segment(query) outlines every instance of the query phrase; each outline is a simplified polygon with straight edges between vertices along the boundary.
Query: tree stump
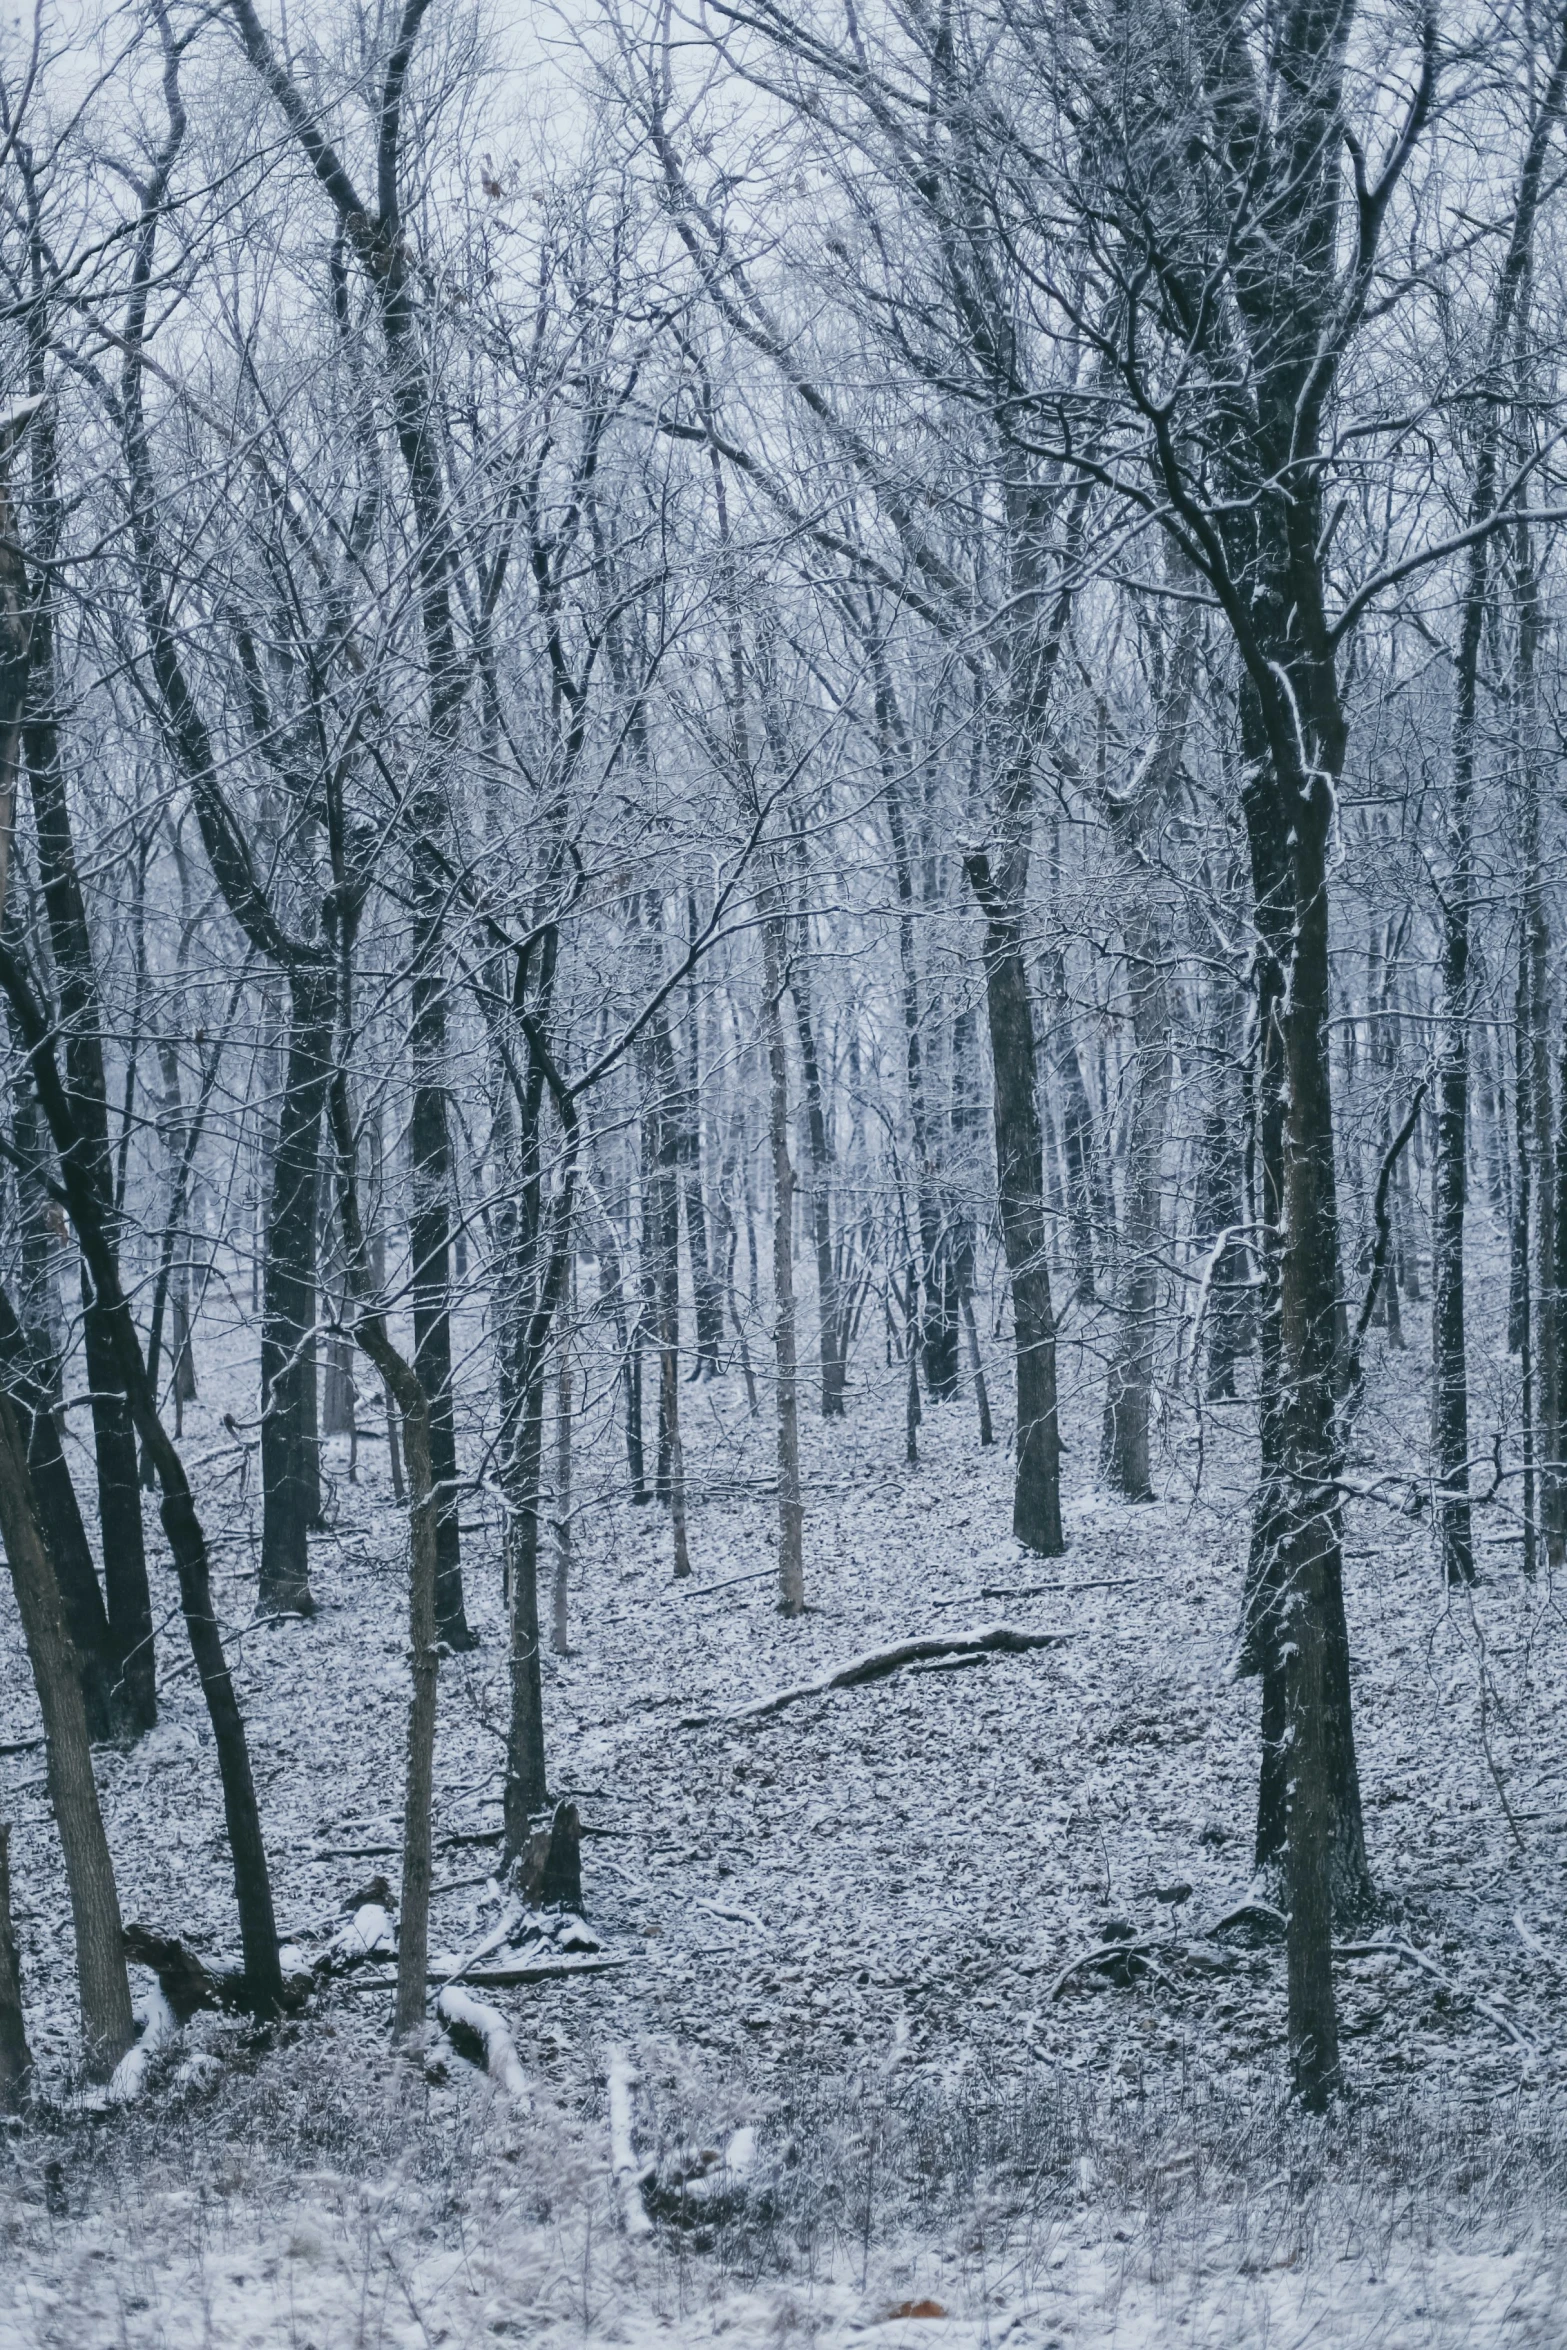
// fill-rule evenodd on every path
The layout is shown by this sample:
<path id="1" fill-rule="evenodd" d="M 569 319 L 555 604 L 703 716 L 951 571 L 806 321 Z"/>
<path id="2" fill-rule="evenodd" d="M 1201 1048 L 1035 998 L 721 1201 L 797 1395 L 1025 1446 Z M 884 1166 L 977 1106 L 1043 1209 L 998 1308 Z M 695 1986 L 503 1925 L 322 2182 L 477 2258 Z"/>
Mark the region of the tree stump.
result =
<path id="1" fill-rule="evenodd" d="M 529 1906 L 534 1909 L 561 1908 L 580 1915 L 583 1911 L 580 1856 L 581 1830 L 580 1818 L 575 1804 L 560 1803 L 551 1814 L 539 1814 L 532 1824 L 528 1845 L 517 1864 L 517 1886 Z"/>

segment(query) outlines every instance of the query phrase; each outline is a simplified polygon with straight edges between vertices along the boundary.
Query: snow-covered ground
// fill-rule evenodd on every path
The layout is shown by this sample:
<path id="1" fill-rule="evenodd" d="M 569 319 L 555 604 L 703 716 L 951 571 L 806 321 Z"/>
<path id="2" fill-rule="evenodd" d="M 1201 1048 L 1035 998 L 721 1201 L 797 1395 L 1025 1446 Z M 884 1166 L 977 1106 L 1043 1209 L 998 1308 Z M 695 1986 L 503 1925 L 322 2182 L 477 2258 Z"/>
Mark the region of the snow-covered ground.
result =
<path id="1" fill-rule="evenodd" d="M 579 1448 L 571 1655 L 546 1665 L 551 1775 L 583 1811 L 585 1906 L 614 1970 L 482 1995 L 506 2014 L 533 2096 L 526 2112 L 457 2056 L 392 2057 L 385 1994 L 344 1979 L 305 2018 L 254 2044 L 239 2023 L 197 2020 L 135 2111 L 95 2115 L 63 2103 L 0 2139 L 0 2347 L 473 2344 L 484 2340 L 1018 2344 L 1554 2342 L 1567 2143 L 1564 1624 L 1550 1583 L 1522 1583 L 1513 1483 L 1479 1517 L 1484 1581 L 1471 1596 L 1440 1589 L 1425 1516 L 1402 1508 L 1422 1462 L 1420 1316 L 1409 1316 L 1410 1358 L 1374 1361 L 1356 1477 L 1407 1480 L 1349 1508 L 1347 1575 L 1361 1772 L 1383 1950 L 1339 1967 L 1350 2104 L 1321 2126 L 1283 2109 L 1283 1956 L 1274 1944 L 1203 1932 L 1246 1892 L 1257 1765 L 1257 1686 L 1225 1680 L 1246 1537 L 1247 1414 L 1170 1412 L 1157 1504 L 1127 1508 L 1095 1492 L 1099 1366 L 1065 1340 L 1068 1556 L 1041 1564 L 1011 1545 L 1006 1443 L 982 1453 L 969 1398 L 926 1409 L 918 1470 L 904 1467 L 902 1377 L 867 1360 L 846 1425 L 806 1417 L 808 1615 L 784 1622 L 770 1587 L 772 1433 L 735 1376 L 683 1391 L 694 1578 L 674 1587 L 665 1514 L 626 1506 L 611 1432 Z M 252 1626 L 257 1501 L 219 1408 L 254 1409 L 214 1339 L 186 1437 L 215 1544 L 284 1929 L 308 1945 L 378 1871 L 395 1880 L 406 1697 L 404 1543 L 377 1440 L 350 1487 L 334 1454 L 336 1528 L 316 1548 L 317 1618 Z M 161 1727 L 134 1751 L 100 1755 L 100 1783 L 125 1915 L 224 1954 L 235 1938 L 215 1768 L 177 1617 L 163 1636 Z M 505 1688 L 495 1517 L 481 1488 L 463 1506 L 470 1610 L 483 1644 L 443 1670 L 436 1832 L 471 1837 L 497 1827 Z M 0 1816 L 10 1816 L 29 2028 L 47 2089 L 63 2100 L 75 2034 L 69 1916 L 37 1751 L 0 1758 Z M 1061 1645 L 903 1672 L 744 1722 L 713 1718 L 909 1636 L 1001 1625 L 1064 1634 Z M 605 2085 L 613 2049 L 635 2064 L 638 2159 L 658 2163 L 645 2239 L 618 2226 Z M 433 1941 L 471 1951 L 502 1915 L 482 1842 L 441 1852 Z M 1111 1924 L 1159 1937 L 1136 1981 L 1061 1971 Z M 13 1611 L 4 1601 L 2 1743 L 37 1728 Z M 1476 1383 L 1477 1453 L 1510 1411 L 1510 1366 L 1486 1356 Z M 755 2158 L 682 2198 L 678 2174 L 749 2127 Z M 158 1600 L 174 1602 L 149 1511 Z"/>

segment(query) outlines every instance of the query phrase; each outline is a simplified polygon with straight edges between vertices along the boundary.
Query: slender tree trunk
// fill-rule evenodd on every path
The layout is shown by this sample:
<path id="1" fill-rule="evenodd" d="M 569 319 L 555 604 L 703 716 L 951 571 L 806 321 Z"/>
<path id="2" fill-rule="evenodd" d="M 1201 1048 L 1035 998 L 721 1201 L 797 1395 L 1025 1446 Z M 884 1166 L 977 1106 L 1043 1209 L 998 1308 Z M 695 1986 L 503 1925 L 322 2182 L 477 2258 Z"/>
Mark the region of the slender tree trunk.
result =
<path id="1" fill-rule="evenodd" d="M 1469 1070 L 1472 746 L 1475 676 L 1469 677 L 1467 714 L 1461 658 L 1460 719 L 1463 737 L 1451 786 L 1448 869 L 1444 881 L 1441 966 L 1442 1014 L 1438 1063 L 1437 1157 L 1433 1187 L 1433 1385 L 1432 1422 L 1439 1530 L 1445 1579 L 1450 1583 L 1471 1583 L 1475 1577 L 1468 1474 L 1468 1412 L 1464 1285 L 1464 1250 L 1467 1198 L 1467 1121 Z M 1474 670 L 1478 664 L 1478 634 L 1483 621 L 1483 600 L 1474 612 Z"/>
<path id="2" fill-rule="evenodd" d="M 913 748 L 882 660 L 873 653 L 877 674 L 876 694 L 883 788 L 899 908 L 899 954 L 906 1069 L 912 1134 L 921 1277 L 924 1302 L 921 1336 L 927 1387 L 933 1399 L 950 1397 L 956 1386 L 955 1326 L 949 1331 L 944 1317 L 941 1273 L 942 1225 L 926 1096 L 921 992 L 914 932 L 913 868 L 904 805 L 904 788 L 913 764 Z"/>
<path id="3" fill-rule="evenodd" d="M 791 1233 L 795 1179 L 789 1153 L 788 1063 L 781 1000 L 786 983 L 784 922 L 776 912 L 764 913 L 762 923 L 763 961 L 763 1023 L 769 1079 L 770 1134 L 775 1192 L 773 1259 L 775 1322 L 777 1441 L 779 1485 L 779 1608 L 790 1617 L 804 1613 L 803 1520 L 798 1424 L 796 1342 Z"/>
<path id="4" fill-rule="evenodd" d="M 556 1401 L 555 1550 L 552 1586 L 552 1648 L 556 1654 L 569 1654 L 569 1595 L 572 1559 L 572 1377 L 569 1346 L 570 1321 L 563 1315 L 560 1333 Z"/>
<path id="5" fill-rule="evenodd" d="M 54 577 L 46 567 L 32 628 L 28 703 L 23 739 L 63 1039 L 65 1086 L 88 1172 L 103 1212 L 106 1243 L 118 1258 L 101 1006 L 72 831 L 59 726 L 61 695 L 55 644 Z M 120 1728 L 136 1736 L 156 1722 L 156 1671 L 135 1436 L 102 1300 L 83 1268 L 84 1340 L 94 1440 L 107 1613 L 115 1655 L 115 1696 Z M 32 443 L 34 491 L 43 521 L 43 557 L 50 565 L 61 528 L 53 414 L 46 404 L 35 421 Z M 43 391 L 45 320 L 38 309 L 31 359 L 35 390 Z"/>
<path id="6" fill-rule="evenodd" d="M 1035 1044 L 1018 891 L 1004 893 L 992 877 L 987 857 L 979 851 L 966 857 L 965 869 L 985 919 L 985 973 L 992 1050 L 999 1214 L 1012 1289 L 1017 1373 L 1018 1423 L 1013 1529 L 1016 1539 L 1040 1556 L 1059 1556 L 1065 1549 L 1060 1503 L 1060 1443 L 1056 1387 L 1056 1344 L 1044 1226 L 1042 1144 L 1035 1080 Z"/>
<path id="7" fill-rule="evenodd" d="M 694 971 L 687 988 L 686 1063 L 679 1101 L 680 1153 L 684 1171 L 683 1189 L 696 1341 L 696 1362 L 692 1377 L 712 1378 L 718 1371 L 723 1322 L 722 1290 L 712 1261 L 703 1171 L 702 1130 L 702 1081 L 699 1003 Z M 694 940 L 698 933 L 696 905 L 693 897 L 688 900 L 688 936 Z"/>
<path id="8" fill-rule="evenodd" d="M 0 1524 L 45 1726 L 49 1792 L 64 1851 L 77 1948 L 78 1978 L 87 2069 L 92 2078 L 106 2078 L 132 2042 L 134 2031 L 116 1888 L 98 1800 L 77 1666 L 66 1635 L 60 1598 L 27 1468 L 24 1443 L 8 1398 L 0 1393 Z"/>
<path id="9" fill-rule="evenodd" d="M 39 1381 L 32 1350 L 4 1292 L 0 1288 L 0 1383 L 10 1398 L 20 1428 L 43 1534 L 54 1566 L 66 1628 L 79 1676 L 89 1736 L 96 1741 L 113 1736 L 118 1718 L 114 1699 L 115 1649 L 91 1551 L 59 1435 L 48 1386 Z"/>
<path id="10" fill-rule="evenodd" d="M 402 1871 L 394 2029 L 399 2039 L 422 2028 L 426 2003 L 432 1851 L 433 1762 L 437 1716 L 440 1647 L 436 1614 L 438 1500 L 431 1456 L 429 1403 L 417 1374 L 388 1338 L 377 1292 L 371 1289 L 371 1258 L 359 1205 L 356 1149 L 344 1061 L 353 938 L 351 921 L 341 936 L 335 1007 L 341 1031 L 326 1093 L 335 1153 L 347 1285 L 357 1307 L 355 1338 L 380 1373 L 388 1396 L 388 1409 L 401 1408 L 411 1493 L 409 1605 L 411 1690 L 407 1732 Z"/>
<path id="11" fill-rule="evenodd" d="M 394 2027 L 399 2038 L 420 2028 L 425 2016 L 432 1853 L 433 1764 L 438 1698 L 439 1653 L 436 1596 L 439 1566 L 437 1501 L 431 1452 L 428 1401 L 422 1395 L 417 1403 L 410 1394 L 402 1421 L 412 1501 L 409 1604 L 411 1695 L 408 1720 L 404 1815 L 404 1841 Z"/>
<path id="12" fill-rule="evenodd" d="M 790 979 L 801 1058 L 811 1167 L 810 1208 L 816 1266 L 820 1343 L 822 1417 L 829 1419 L 845 1416 L 846 1367 L 842 1355 L 831 1226 L 831 1158 L 815 1032 L 808 967 L 803 952 L 791 964 Z"/>
<path id="13" fill-rule="evenodd" d="M 312 1614 L 307 1537 L 316 1517 L 314 1382 L 306 1377 L 306 1350 L 313 1354 L 317 1298 L 316 1244 L 321 1125 L 327 1087 L 333 1012 L 333 981 L 329 969 L 314 965 L 290 973 L 290 1026 L 284 1091 L 273 1158 L 263 1275 L 261 1468 L 264 1488 L 259 1601 L 264 1611 Z"/>
<path id="14" fill-rule="evenodd" d="M 54 1060 L 50 1027 L 14 958 L 0 946 L 0 979 L 21 1027 L 43 1107 L 56 1148 L 70 1212 L 114 1351 L 116 1368 L 140 1438 L 152 1456 L 162 1494 L 161 1517 L 176 1569 L 187 1632 L 216 1744 L 233 1865 L 248 1997 L 257 2015 L 275 2015 L 282 2006 L 282 1982 L 270 1884 L 243 1721 L 225 1656 L 211 1589 L 208 1551 L 182 1460 L 163 1426 L 106 1231 L 104 1212 L 81 1152 L 67 1094 Z"/>
<path id="15" fill-rule="evenodd" d="M 32 2063 L 26 2039 L 19 1954 L 12 1922 L 9 1824 L 0 1820 L 0 2114 L 14 2115 L 24 2111 L 30 2094 Z"/>
<path id="16" fill-rule="evenodd" d="M 1064 958 L 1058 948 L 1046 956 L 1050 1025 L 1047 1037 L 1047 1057 L 1059 1094 L 1062 1153 L 1064 1157 L 1074 1301 L 1088 1307 L 1096 1303 L 1094 1239 L 1097 1199 L 1094 1123 L 1067 1002 Z"/>

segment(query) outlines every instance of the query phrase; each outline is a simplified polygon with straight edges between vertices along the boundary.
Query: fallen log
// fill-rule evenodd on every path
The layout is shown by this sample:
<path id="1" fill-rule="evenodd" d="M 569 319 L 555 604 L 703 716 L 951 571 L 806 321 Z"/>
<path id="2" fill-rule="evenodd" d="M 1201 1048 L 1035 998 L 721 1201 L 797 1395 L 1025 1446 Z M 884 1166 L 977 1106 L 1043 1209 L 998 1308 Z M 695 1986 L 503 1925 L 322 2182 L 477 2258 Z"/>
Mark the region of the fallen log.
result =
<path id="1" fill-rule="evenodd" d="M 530 2092 L 505 2018 L 494 2008 L 473 1998 L 455 1984 L 448 1984 L 438 1993 L 436 2012 L 458 2052 L 476 2064 L 481 2063 L 495 2085 L 518 2105 L 531 2109 Z"/>
<path id="2" fill-rule="evenodd" d="M 1154 1975 L 1168 1984 L 1169 1975 L 1152 1959 L 1150 1953 L 1161 1937 L 1145 1936 L 1108 1940 L 1077 1956 L 1060 1971 L 1052 1984 L 1049 1995 L 1052 2002 L 1059 1998 L 1070 1981 L 1080 1973 L 1091 1970 L 1106 1973 L 1124 1987 L 1132 1981 L 1134 1968 Z"/>
<path id="3" fill-rule="evenodd" d="M 464 1972 L 461 1979 L 466 1986 L 501 1987 L 540 1983 L 606 1971 L 632 1963 L 630 1956 L 604 1955 L 565 1957 L 551 1962 L 527 1963 Z M 362 1973 L 334 1985 L 336 1990 L 356 1992 L 395 1989 L 395 1978 L 386 1974 L 368 1976 Z M 431 1970 L 427 1980 L 440 1986 L 448 1981 L 447 1970 Z"/>
<path id="4" fill-rule="evenodd" d="M 633 2096 L 638 2077 L 625 2050 L 616 2048 L 610 2052 L 608 2068 L 608 2095 L 612 2177 L 625 2231 L 629 2238 L 644 2238 L 652 2232 L 652 2224 L 642 2199 L 640 2178 L 635 2157 L 633 2131 Z"/>
<path id="5" fill-rule="evenodd" d="M 949 1658 L 963 1658 L 987 1654 L 1015 1654 L 1062 1645 L 1071 1635 L 1051 1632 L 1031 1632 L 1000 1626 L 968 1634 L 928 1636 L 912 1639 L 866 1655 L 829 1674 L 730 1710 L 681 1717 L 680 1727 L 689 1729 L 718 1725 L 735 1725 L 769 1718 L 796 1702 L 890 1677 L 907 1666 Z"/>
<path id="6" fill-rule="evenodd" d="M 182 2027 L 200 2009 L 248 2013 L 251 2005 L 245 1974 L 239 1969 L 211 1970 L 179 1937 L 161 1935 L 138 1923 L 125 1925 L 122 1937 L 126 1960 L 151 1970 L 176 2024 Z"/>

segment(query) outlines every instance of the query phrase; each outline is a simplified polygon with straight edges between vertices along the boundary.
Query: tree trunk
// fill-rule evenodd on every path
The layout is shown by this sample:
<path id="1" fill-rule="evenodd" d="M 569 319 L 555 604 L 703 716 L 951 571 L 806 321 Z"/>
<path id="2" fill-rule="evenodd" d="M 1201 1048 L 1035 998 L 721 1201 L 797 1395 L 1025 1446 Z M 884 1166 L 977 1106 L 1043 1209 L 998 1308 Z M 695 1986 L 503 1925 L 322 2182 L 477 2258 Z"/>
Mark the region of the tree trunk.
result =
<path id="1" fill-rule="evenodd" d="M 572 1557 L 572 1379 L 569 1346 L 569 1322 L 563 1317 L 560 1335 L 556 1401 L 555 1550 L 552 1586 L 552 1648 L 556 1654 L 569 1655 L 569 1593 Z"/>
<path id="2" fill-rule="evenodd" d="M 101 1590 L 54 1414 L 48 1386 L 40 1382 L 27 1339 L 4 1292 L 0 1288 L 0 1380 L 17 1416 L 43 1533 L 55 1571 L 65 1624 L 79 1675 L 89 1737 L 95 1741 L 113 1736 L 118 1720 L 114 1688 L 115 1652 Z"/>
<path id="3" fill-rule="evenodd" d="M 770 1135 L 775 1189 L 774 1262 L 777 1446 L 779 1482 L 779 1610 L 788 1617 L 804 1613 L 803 1520 L 798 1429 L 795 1312 L 791 1247 L 794 1175 L 789 1153 L 788 1065 L 781 1001 L 786 981 L 784 924 L 777 912 L 763 912 L 762 928 L 764 970 L 763 1023 L 769 1078 Z"/>
<path id="4" fill-rule="evenodd" d="M 394 2027 L 399 2039 L 421 2028 L 425 2015 L 432 1863 L 431 1823 L 440 1648 L 436 1612 L 438 1564 L 437 1497 L 431 1456 L 429 1403 L 416 1372 L 389 1340 L 377 1292 L 371 1289 L 371 1259 L 359 1206 L 356 1151 L 345 1068 L 335 1056 L 326 1095 L 334 1144 L 347 1285 L 357 1305 L 355 1338 L 382 1376 L 390 1415 L 394 1402 L 401 1409 L 411 1497 L 409 1610 L 411 1690 L 407 1736 L 402 1869 Z M 350 995 L 352 928 L 343 937 L 335 1010 L 341 1019 Z"/>
<path id="5" fill-rule="evenodd" d="M 702 1128 L 702 1082 L 699 1006 L 694 971 L 687 988 L 686 1065 L 679 1101 L 680 1153 L 684 1171 L 683 1191 L 696 1339 L 696 1360 L 693 1377 L 711 1378 L 717 1374 L 722 1337 L 723 1309 L 721 1286 L 712 1260 L 703 1175 Z M 688 898 L 688 930 L 692 941 L 699 935 L 695 899 Z"/>
<path id="6" fill-rule="evenodd" d="M 803 951 L 791 964 L 789 985 L 794 1002 L 802 1068 L 811 1167 L 810 1208 L 816 1267 L 820 1336 L 821 1408 L 824 1419 L 841 1418 L 845 1414 L 846 1368 L 842 1351 L 831 1226 L 831 1151 L 828 1138 L 808 971 Z"/>
<path id="7" fill-rule="evenodd" d="M 69 1101 L 53 1057 L 51 1029 L 15 960 L 0 946 L 0 979 L 21 1027 L 43 1107 L 59 1158 L 69 1209 L 81 1243 L 85 1273 L 91 1278 L 138 1434 L 152 1455 L 162 1495 L 161 1518 L 174 1560 L 192 1655 L 212 1726 L 223 1788 L 249 1999 L 258 2015 L 276 2014 L 282 2005 L 282 1982 L 269 1878 L 243 1721 L 222 1645 L 212 1594 L 207 1547 L 182 1461 L 162 1424 L 106 1230 L 103 1210 L 79 1148 Z"/>
<path id="8" fill-rule="evenodd" d="M 118 1258 L 103 1046 L 103 1021 L 85 905 L 75 853 L 57 714 L 63 704 L 54 637 L 54 574 L 50 568 L 61 525 L 52 409 L 45 405 L 35 423 L 33 442 L 34 492 L 42 516 L 44 572 L 32 629 L 28 708 L 23 737 L 64 1048 L 64 1082 L 88 1175 L 103 1211 L 105 1243 Z M 156 1722 L 156 1670 L 135 1435 L 104 1306 L 83 1267 L 84 1338 L 96 1462 L 101 1542 L 119 1726 L 133 1736 Z M 43 350 L 32 354 L 36 389 L 43 390 Z"/>
<path id="9" fill-rule="evenodd" d="M 9 1824 L 0 1820 L 0 2114 L 13 2115 L 23 2112 L 29 2098 L 32 2066 L 25 2033 L 19 1954 L 12 1922 Z"/>
<path id="10" fill-rule="evenodd" d="M 45 1726 L 49 1792 L 64 1851 L 77 1948 L 78 1978 L 87 2070 L 92 2078 L 105 2079 L 131 2044 L 134 2031 L 116 1888 L 98 1800 L 76 1660 L 66 1635 L 59 1594 L 27 1468 L 24 1443 L 9 1399 L 0 1393 L 0 1524 Z"/>
<path id="11" fill-rule="evenodd" d="M 411 1498 L 410 1594 L 409 1606 L 411 1693 L 408 1722 L 395 2024 L 398 2037 L 419 2030 L 425 2016 L 432 1850 L 433 1759 L 437 1716 L 439 1657 L 436 1594 L 439 1569 L 437 1502 L 431 1453 L 428 1401 L 422 1394 L 416 1399 L 409 1392 L 403 1414 L 404 1445 Z"/>
<path id="12" fill-rule="evenodd" d="M 1064 955 L 1056 948 L 1044 957 L 1049 1021 L 1046 1044 L 1048 1064 L 1058 1090 L 1062 1155 L 1064 1159 L 1074 1298 L 1078 1305 L 1091 1306 L 1096 1302 L 1094 1241 L 1096 1220 L 1107 1222 L 1107 1207 L 1099 1195 L 1093 1115 L 1069 1013 Z"/>
<path id="13" fill-rule="evenodd" d="M 290 973 L 290 1024 L 285 1083 L 272 1165 L 263 1273 L 261 1470 L 264 1483 L 259 1602 L 264 1611 L 313 1614 L 306 1538 L 318 1514 L 313 1381 L 306 1378 L 306 1349 L 313 1351 L 317 1300 L 317 1222 L 321 1124 L 327 1086 L 333 1011 L 333 984 L 330 972 L 318 965 Z"/>
<path id="14" fill-rule="evenodd" d="M 1024 952 L 1020 892 L 1002 892 L 982 851 L 965 858 L 965 871 L 985 919 L 985 974 L 992 1050 L 999 1214 L 1013 1297 L 1018 1409 L 1013 1531 L 1017 1540 L 1040 1556 L 1059 1556 L 1065 1549 L 1060 1503 L 1060 1443 L 1057 1407 L 1055 1333 L 1044 1230 L 1042 1142 L 1035 1082 L 1035 1049 L 1032 1010 Z"/>

